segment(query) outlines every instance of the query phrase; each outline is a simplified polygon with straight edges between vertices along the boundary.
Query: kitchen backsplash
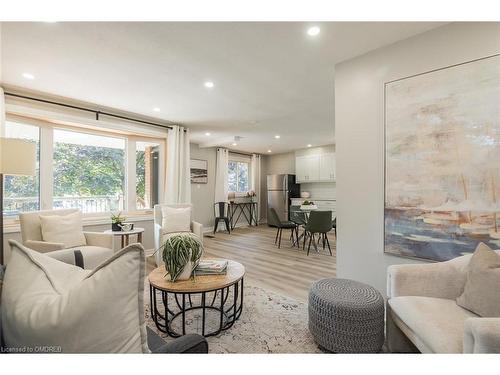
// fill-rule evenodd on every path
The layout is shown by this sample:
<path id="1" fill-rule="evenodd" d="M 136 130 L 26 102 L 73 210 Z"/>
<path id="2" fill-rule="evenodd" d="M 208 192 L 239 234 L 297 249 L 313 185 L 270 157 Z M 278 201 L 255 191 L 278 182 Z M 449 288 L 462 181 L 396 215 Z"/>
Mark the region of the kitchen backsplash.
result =
<path id="1" fill-rule="evenodd" d="M 310 193 L 312 198 L 319 199 L 336 199 L 336 184 L 332 182 L 333 183 L 327 183 L 321 182 L 323 183 L 301 183 L 301 192 L 306 191 Z"/>

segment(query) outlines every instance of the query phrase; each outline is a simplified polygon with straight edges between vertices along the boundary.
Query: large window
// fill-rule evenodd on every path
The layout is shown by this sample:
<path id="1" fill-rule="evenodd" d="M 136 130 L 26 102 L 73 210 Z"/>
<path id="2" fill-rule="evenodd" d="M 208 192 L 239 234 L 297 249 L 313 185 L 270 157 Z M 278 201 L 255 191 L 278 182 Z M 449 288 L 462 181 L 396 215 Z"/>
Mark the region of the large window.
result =
<path id="1" fill-rule="evenodd" d="M 5 130 L 6 137 L 27 139 L 36 142 L 38 151 L 36 176 L 4 176 L 4 217 L 16 219 L 19 213 L 30 211 L 67 208 L 79 208 L 84 214 L 108 216 L 110 212 L 123 211 L 128 215 L 132 212 L 150 209 L 158 203 L 163 191 L 165 147 L 165 142 L 160 138 L 145 137 L 138 135 L 127 135 L 110 131 L 92 130 L 53 124 L 44 121 L 26 120 L 10 115 Z"/>
<path id="2" fill-rule="evenodd" d="M 232 161 L 230 160 L 228 164 L 228 182 L 229 186 L 228 188 L 230 192 L 243 193 L 249 191 L 249 163 L 240 161 Z"/>
<path id="3" fill-rule="evenodd" d="M 120 211 L 124 209 L 125 159 L 125 140 L 106 136 L 86 134 L 79 132 L 55 129 L 53 137 L 54 150 L 53 157 L 53 208 L 78 208 L 84 213 L 91 213 L 115 211 Z"/>
<path id="4" fill-rule="evenodd" d="M 159 143 L 145 142 L 138 141 L 136 144 L 136 209 L 150 209 L 159 202 L 158 191 L 159 179 L 158 181 L 159 158 Z"/>
<path id="5" fill-rule="evenodd" d="M 35 176 L 18 176 L 4 175 L 4 216 L 17 216 L 20 212 L 35 211 L 40 209 L 40 182 L 39 173 L 40 147 L 40 129 L 36 126 L 6 122 L 5 127 L 5 137 L 23 139 L 36 142 L 37 148 L 37 153 L 36 172 Z"/>

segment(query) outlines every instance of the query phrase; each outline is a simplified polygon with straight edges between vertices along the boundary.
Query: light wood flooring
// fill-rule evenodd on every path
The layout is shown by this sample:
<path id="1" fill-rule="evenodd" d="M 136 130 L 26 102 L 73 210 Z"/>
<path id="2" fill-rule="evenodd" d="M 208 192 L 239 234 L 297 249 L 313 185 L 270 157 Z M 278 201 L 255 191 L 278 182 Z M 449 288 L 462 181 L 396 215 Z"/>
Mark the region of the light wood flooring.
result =
<path id="1" fill-rule="evenodd" d="M 214 238 L 204 237 L 205 256 L 211 257 L 232 259 L 243 264 L 246 269 L 245 281 L 268 290 L 303 301 L 307 301 L 308 291 L 312 282 L 318 279 L 326 277 L 336 277 L 336 254 L 335 247 L 336 239 L 332 232 L 328 235 L 333 255 L 331 257 L 327 249 L 323 250 L 320 246 L 320 253 L 316 252 L 311 245 L 311 250 L 309 256 L 306 255 L 307 249 L 292 247 L 289 238 L 289 230 L 283 230 L 281 249 L 274 245 L 276 230 L 265 225 L 260 225 L 256 227 L 248 227 L 236 228 L 230 235 L 225 232 L 218 232 Z"/>

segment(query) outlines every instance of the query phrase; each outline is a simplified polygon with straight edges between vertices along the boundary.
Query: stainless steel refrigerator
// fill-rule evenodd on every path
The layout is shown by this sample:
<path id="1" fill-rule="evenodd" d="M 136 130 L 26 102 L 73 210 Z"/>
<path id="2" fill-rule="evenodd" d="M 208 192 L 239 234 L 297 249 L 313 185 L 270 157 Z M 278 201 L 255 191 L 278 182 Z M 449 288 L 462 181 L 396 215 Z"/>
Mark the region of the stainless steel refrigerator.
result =
<path id="1" fill-rule="evenodd" d="M 276 175 L 267 175 L 267 196 L 268 208 L 274 208 L 281 220 L 289 220 L 289 208 L 291 204 L 291 198 L 296 198 L 300 197 L 300 185 L 295 183 L 295 175 L 287 174 L 280 174 Z"/>

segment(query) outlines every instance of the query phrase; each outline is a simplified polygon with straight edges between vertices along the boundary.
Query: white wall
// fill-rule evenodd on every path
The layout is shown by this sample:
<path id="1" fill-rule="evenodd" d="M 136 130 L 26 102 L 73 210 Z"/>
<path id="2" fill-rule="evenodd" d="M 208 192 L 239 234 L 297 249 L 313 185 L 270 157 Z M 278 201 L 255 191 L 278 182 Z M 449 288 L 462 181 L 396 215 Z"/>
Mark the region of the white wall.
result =
<path id="1" fill-rule="evenodd" d="M 196 144 L 190 143 L 191 153 L 191 158 L 206 160 L 208 161 L 208 184 L 191 184 L 191 200 L 193 205 L 194 215 L 194 220 L 203 224 L 204 228 L 212 227 L 214 220 L 214 212 L 215 182 L 216 158 L 216 148 L 201 148 Z"/>
<path id="2" fill-rule="evenodd" d="M 335 70 L 335 102 L 338 236 L 337 249 L 337 277 L 356 279 L 372 285 L 384 292 L 387 265 L 416 262 L 406 259 L 383 254 L 384 164 L 384 121 L 384 82 L 500 53 L 500 23 L 455 23 L 438 28 L 336 65 Z"/>

